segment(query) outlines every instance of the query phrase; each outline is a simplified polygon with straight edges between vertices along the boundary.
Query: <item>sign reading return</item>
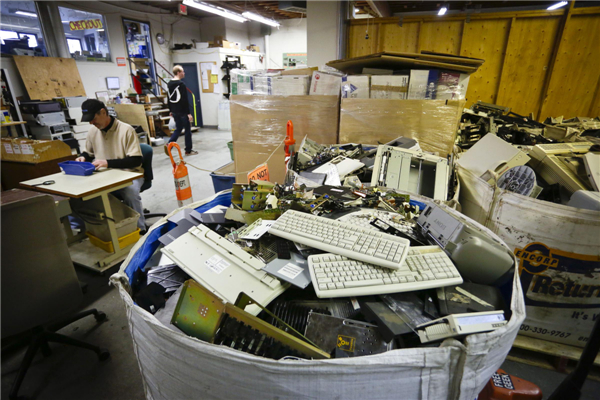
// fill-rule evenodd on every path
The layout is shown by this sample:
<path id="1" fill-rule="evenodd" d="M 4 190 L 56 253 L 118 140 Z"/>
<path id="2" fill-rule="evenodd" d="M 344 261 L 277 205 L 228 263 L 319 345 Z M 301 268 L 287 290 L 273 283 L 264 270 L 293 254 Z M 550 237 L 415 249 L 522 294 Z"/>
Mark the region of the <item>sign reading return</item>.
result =
<path id="1" fill-rule="evenodd" d="M 90 19 L 92 20 L 71 21 L 69 22 L 70 30 L 72 31 L 90 29 L 99 29 L 103 28 L 102 21 L 101 19 Z"/>

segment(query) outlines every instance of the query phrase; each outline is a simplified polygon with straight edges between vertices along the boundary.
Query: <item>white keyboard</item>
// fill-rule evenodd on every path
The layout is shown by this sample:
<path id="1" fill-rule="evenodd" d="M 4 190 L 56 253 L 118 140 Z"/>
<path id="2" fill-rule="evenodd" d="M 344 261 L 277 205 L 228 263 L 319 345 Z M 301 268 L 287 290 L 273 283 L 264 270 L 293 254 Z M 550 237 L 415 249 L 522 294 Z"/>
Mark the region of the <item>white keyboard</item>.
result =
<path id="1" fill-rule="evenodd" d="M 321 250 L 337 254 L 368 263 L 394 269 L 398 269 L 405 260 L 410 246 L 407 239 L 380 232 L 375 232 L 368 228 L 359 227 L 355 225 L 292 210 L 287 210 L 269 230 L 271 234 Z"/>
<path id="2" fill-rule="evenodd" d="M 308 257 L 309 270 L 316 294 L 320 298 L 347 297 L 395 293 L 427 289 L 462 284 L 463 280 L 447 254 L 437 246 L 420 246 L 410 248 L 406 262 L 397 270 L 392 270 L 353 260 L 334 254 L 327 254 L 313 255 Z"/>

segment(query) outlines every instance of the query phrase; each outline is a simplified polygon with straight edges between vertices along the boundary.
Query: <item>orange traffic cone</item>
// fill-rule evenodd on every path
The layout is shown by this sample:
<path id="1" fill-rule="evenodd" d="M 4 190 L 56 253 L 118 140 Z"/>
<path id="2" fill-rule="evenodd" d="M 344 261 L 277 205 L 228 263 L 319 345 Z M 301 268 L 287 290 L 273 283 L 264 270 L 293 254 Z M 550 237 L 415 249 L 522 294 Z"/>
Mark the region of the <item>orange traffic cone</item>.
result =
<path id="1" fill-rule="evenodd" d="M 168 145 L 167 150 L 173 166 L 173 171 L 176 193 L 179 207 L 193 203 L 192 192 L 188 172 L 182 157 L 181 150 L 177 143 L 171 141 Z M 173 156 L 172 151 L 173 146 L 177 149 L 179 155 L 176 162 Z"/>

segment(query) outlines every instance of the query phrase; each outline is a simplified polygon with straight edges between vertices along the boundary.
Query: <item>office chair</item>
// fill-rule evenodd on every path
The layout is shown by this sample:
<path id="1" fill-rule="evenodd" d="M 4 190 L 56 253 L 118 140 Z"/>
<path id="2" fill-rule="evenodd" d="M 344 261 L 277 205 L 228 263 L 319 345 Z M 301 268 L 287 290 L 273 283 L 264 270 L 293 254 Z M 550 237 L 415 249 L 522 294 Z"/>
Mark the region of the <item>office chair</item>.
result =
<path id="1" fill-rule="evenodd" d="M 153 174 L 152 168 L 153 150 L 151 146 L 142 142 L 140 145 L 142 153 L 142 166 L 144 169 L 144 182 L 140 189 L 140 193 L 148 189 L 152 186 Z M 167 215 L 163 213 L 150 213 L 148 209 L 144 209 L 144 216 L 146 219 L 150 218 L 163 217 Z"/>
<path id="2" fill-rule="evenodd" d="M 101 362 L 111 356 L 107 350 L 55 332 L 60 329 L 92 313 L 98 322 L 106 320 L 106 315 L 94 309 L 72 315 L 79 305 L 83 297 L 62 230 L 55 212 L 55 202 L 51 196 L 29 191 L 14 189 L 1 194 L 1 270 L 2 274 L 1 289 L 2 310 L 1 315 L 1 335 L 3 343 L 2 353 L 8 352 L 19 344 L 17 339 L 26 339 L 30 344 L 13 383 L 9 395 L 10 400 L 16 398 L 22 382 L 38 350 L 47 358 L 51 353 L 49 342 L 62 343 L 94 351 Z M 8 347 L 4 345 L 6 341 L 12 342 Z"/>

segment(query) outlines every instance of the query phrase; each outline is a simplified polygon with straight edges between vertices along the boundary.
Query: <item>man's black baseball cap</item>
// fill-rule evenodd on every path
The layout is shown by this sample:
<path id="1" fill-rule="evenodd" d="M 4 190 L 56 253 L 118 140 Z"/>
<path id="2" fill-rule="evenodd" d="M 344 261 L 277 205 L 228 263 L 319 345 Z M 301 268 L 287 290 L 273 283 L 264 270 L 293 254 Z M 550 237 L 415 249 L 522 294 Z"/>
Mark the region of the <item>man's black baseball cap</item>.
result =
<path id="1" fill-rule="evenodd" d="M 106 108 L 103 102 L 96 99 L 88 99 L 82 103 L 81 107 L 83 115 L 81 119 L 82 122 L 89 122 L 93 120 L 96 113 L 98 113 L 101 109 Z"/>

